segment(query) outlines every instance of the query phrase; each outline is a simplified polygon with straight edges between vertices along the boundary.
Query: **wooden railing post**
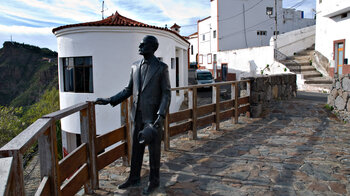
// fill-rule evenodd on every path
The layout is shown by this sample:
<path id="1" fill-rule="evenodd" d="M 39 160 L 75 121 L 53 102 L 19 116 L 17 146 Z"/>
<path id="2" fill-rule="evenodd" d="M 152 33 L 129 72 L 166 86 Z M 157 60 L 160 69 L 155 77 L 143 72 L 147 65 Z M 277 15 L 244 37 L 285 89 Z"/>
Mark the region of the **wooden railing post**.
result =
<path id="1" fill-rule="evenodd" d="M 126 156 L 123 156 L 123 165 L 125 166 L 129 166 L 131 163 L 132 142 L 131 137 L 131 127 L 129 121 L 129 102 L 127 98 L 126 100 L 121 103 L 121 108 L 120 106 L 121 112 L 121 125 L 125 125 L 126 129 L 125 135 L 126 137 L 127 147 L 126 151 Z M 130 102 L 132 103 L 132 99 Z"/>
<path id="2" fill-rule="evenodd" d="M 216 128 L 217 132 L 220 128 L 220 85 L 216 85 L 215 88 L 216 86 L 216 93 L 215 104 L 216 102 L 215 109 L 215 114 L 216 118 L 215 120 Z"/>
<path id="3" fill-rule="evenodd" d="M 56 133 L 56 126 L 55 121 L 52 121 L 50 127 L 43 133 L 45 134 L 40 135 L 38 139 L 39 152 L 40 162 L 40 169 L 41 179 L 45 178 L 43 177 L 48 177 L 50 185 L 51 194 L 55 196 L 57 196 L 61 195 L 59 180 L 58 158 Z"/>
<path id="4" fill-rule="evenodd" d="M 13 151 L 10 151 L 8 155 L 12 157 L 13 157 L 13 167 L 12 174 L 9 174 L 12 176 L 12 180 L 10 182 L 10 188 L 9 195 L 20 196 L 24 196 L 25 194 L 24 184 L 23 171 L 23 156 L 18 149 Z"/>
<path id="5" fill-rule="evenodd" d="M 192 125 L 193 139 L 196 140 L 197 138 L 197 87 L 193 87 L 192 92 Z"/>
<path id="6" fill-rule="evenodd" d="M 10 189 L 13 172 L 13 158 L 11 157 L 7 157 L 3 158 L 0 158 L 0 195 L 6 195 L 4 196 L 10 195 Z"/>
<path id="7" fill-rule="evenodd" d="M 238 82 L 236 82 L 235 85 L 235 107 L 234 105 L 235 109 L 234 111 L 235 113 L 235 124 L 239 123 L 238 122 L 238 115 L 239 113 L 238 108 L 239 110 L 238 101 L 238 95 L 239 91 L 238 86 Z"/>
<path id="8" fill-rule="evenodd" d="M 96 140 L 96 128 L 95 111 L 95 107 L 93 103 L 92 102 L 88 102 L 88 108 L 84 109 L 80 111 L 81 134 L 81 138 L 82 142 L 87 144 L 87 164 L 89 172 L 89 180 L 84 186 L 86 193 L 91 194 L 99 187 L 98 171 L 97 167 L 97 163 Z"/>
<path id="9" fill-rule="evenodd" d="M 169 111 L 167 111 L 164 122 L 164 149 L 165 151 L 169 151 L 170 147 L 170 140 L 169 125 Z"/>

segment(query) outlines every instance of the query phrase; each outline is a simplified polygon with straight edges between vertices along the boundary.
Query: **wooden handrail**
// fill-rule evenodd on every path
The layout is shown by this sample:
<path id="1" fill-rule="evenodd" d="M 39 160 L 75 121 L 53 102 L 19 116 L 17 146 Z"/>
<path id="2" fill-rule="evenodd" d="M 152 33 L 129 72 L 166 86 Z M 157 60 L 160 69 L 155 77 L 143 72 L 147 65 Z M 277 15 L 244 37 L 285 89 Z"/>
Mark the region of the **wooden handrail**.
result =
<path id="1" fill-rule="evenodd" d="M 201 88 L 214 86 L 218 86 L 232 84 L 247 82 L 250 82 L 250 80 L 240 80 L 236 81 L 233 81 L 219 82 L 207 84 L 202 84 L 192 85 L 181 87 L 177 87 L 171 88 L 171 91 L 182 90 L 184 90 L 196 88 Z"/>
<path id="2" fill-rule="evenodd" d="M 88 108 L 88 103 L 86 102 L 82 103 L 80 103 L 66 108 L 49 114 L 43 116 L 43 118 L 51 118 L 56 121 L 57 120 L 61 119 L 72 114 L 80 111 L 84 109 Z"/>
<path id="3" fill-rule="evenodd" d="M 44 133 L 51 124 L 51 119 L 38 119 L 32 124 L 18 135 L 0 149 L 0 157 L 6 157 L 10 156 L 8 152 L 18 151 L 23 154 L 35 141 L 37 141 L 38 137 Z"/>

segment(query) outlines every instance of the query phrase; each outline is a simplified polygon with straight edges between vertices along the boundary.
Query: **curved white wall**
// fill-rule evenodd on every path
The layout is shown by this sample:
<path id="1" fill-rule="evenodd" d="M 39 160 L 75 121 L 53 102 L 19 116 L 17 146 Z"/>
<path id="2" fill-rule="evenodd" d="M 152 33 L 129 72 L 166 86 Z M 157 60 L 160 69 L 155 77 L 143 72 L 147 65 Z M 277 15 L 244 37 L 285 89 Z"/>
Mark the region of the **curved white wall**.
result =
<path id="1" fill-rule="evenodd" d="M 172 88 L 175 86 L 175 68 L 171 70 L 171 58 L 176 58 L 176 48 L 187 53 L 188 43 L 172 33 L 157 29 L 137 27 L 74 27 L 60 30 L 55 33 L 57 37 L 59 58 L 66 57 L 92 56 L 93 64 L 93 85 L 94 93 L 81 93 L 63 92 L 63 80 L 62 65 L 59 60 L 60 109 L 62 109 L 81 102 L 88 101 L 93 101 L 99 97 L 109 97 L 114 95 L 125 87 L 129 80 L 130 72 L 132 63 L 143 58 L 138 53 L 138 45 L 145 35 L 152 35 L 156 36 L 159 42 L 159 47 L 155 55 L 162 58 L 164 63 L 168 64 L 171 83 Z M 98 105 L 96 108 L 96 116 L 97 134 L 102 134 L 120 127 L 120 106 L 112 107 L 110 105 L 102 106 Z M 76 114 L 62 119 L 62 130 L 72 133 L 80 133 L 80 125 L 79 114 Z M 187 85 L 187 74 L 180 74 L 180 80 L 182 85 Z M 179 70 L 183 72 L 187 72 L 187 61 L 181 61 L 184 68 Z M 175 102 L 171 106 L 172 111 L 177 109 Z M 186 58 L 188 56 L 181 55 Z"/>

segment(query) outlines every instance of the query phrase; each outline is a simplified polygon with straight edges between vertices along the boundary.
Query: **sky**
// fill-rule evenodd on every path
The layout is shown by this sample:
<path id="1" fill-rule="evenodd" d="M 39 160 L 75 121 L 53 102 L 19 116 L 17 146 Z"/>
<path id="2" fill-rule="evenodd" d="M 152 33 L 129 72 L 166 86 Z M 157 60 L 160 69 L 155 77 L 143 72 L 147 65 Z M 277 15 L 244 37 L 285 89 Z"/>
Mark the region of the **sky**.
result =
<path id="1" fill-rule="evenodd" d="M 57 44 L 55 35 L 52 33 L 52 29 L 63 25 L 102 20 L 102 4 L 103 0 L 1 0 L 0 7 L 0 41 L 1 45 L 5 41 L 14 41 L 38 46 L 48 48 L 57 52 Z M 197 31 L 196 22 L 210 15 L 210 0 L 104 0 L 104 14 L 105 18 L 111 15 L 117 11 L 123 16 L 148 24 L 163 27 L 166 25 L 169 27 L 176 23 L 181 26 L 181 35 L 187 36 Z M 283 0 L 283 7 L 288 8 L 294 6 L 296 9 L 305 11 L 305 17 L 309 18 L 313 17 L 312 9 L 315 9 L 315 0 Z"/>

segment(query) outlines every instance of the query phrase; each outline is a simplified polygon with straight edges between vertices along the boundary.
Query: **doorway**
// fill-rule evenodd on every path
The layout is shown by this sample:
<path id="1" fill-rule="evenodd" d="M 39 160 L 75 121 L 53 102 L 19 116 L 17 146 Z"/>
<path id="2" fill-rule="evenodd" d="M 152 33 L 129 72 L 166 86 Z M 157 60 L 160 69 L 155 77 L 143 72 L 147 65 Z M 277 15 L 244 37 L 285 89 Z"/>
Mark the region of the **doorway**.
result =
<path id="1" fill-rule="evenodd" d="M 222 64 L 221 67 L 222 67 L 221 71 L 222 73 L 221 72 L 222 77 L 222 81 L 227 81 L 228 66 L 227 64 Z"/>
<path id="2" fill-rule="evenodd" d="M 345 40 L 336 40 L 338 41 L 334 41 L 334 58 L 336 67 L 335 69 L 335 73 L 339 75 L 339 76 L 343 74 L 343 70 L 344 60 Z"/>
<path id="3" fill-rule="evenodd" d="M 179 76 L 180 78 L 179 69 L 179 57 L 176 57 L 176 87 L 179 87 Z M 179 95 L 179 90 L 176 90 L 176 94 Z"/>

